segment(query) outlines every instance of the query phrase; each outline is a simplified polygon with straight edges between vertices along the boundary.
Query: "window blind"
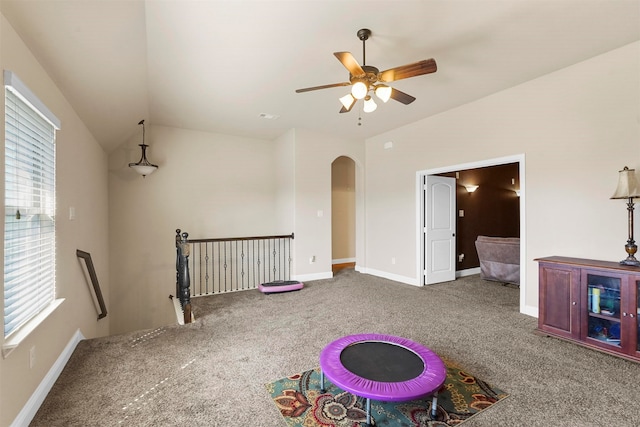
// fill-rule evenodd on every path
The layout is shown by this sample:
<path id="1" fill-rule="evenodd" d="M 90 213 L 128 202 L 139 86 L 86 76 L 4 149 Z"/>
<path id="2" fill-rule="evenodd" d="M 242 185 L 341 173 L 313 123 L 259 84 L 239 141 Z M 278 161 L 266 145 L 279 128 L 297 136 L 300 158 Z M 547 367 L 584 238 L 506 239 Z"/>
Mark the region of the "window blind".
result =
<path id="1" fill-rule="evenodd" d="M 30 103 L 31 92 L 24 93 L 14 86 L 8 84 L 5 71 L 5 212 L 4 257 L 4 335 L 8 336 L 54 301 L 55 295 L 55 136 L 56 126 L 40 111 L 33 106 L 41 104 L 39 100 Z"/>

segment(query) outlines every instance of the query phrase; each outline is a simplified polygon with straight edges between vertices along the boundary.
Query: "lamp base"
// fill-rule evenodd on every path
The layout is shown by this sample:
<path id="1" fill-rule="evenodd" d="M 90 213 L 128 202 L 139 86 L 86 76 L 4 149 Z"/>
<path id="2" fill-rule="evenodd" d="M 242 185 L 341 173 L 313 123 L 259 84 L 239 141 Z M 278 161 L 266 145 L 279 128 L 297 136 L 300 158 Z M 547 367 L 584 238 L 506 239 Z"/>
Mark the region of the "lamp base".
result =
<path id="1" fill-rule="evenodd" d="M 619 262 L 622 265 L 636 266 L 640 266 L 640 261 L 638 261 L 635 257 L 631 256 L 630 256 L 626 258 L 626 259 Z"/>
<path id="2" fill-rule="evenodd" d="M 640 266 L 640 262 L 635 257 L 637 250 L 637 246 L 634 241 L 631 236 L 625 246 L 625 250 L 629 256 L 624 260 L 620 261 L 620 265 Z"/>

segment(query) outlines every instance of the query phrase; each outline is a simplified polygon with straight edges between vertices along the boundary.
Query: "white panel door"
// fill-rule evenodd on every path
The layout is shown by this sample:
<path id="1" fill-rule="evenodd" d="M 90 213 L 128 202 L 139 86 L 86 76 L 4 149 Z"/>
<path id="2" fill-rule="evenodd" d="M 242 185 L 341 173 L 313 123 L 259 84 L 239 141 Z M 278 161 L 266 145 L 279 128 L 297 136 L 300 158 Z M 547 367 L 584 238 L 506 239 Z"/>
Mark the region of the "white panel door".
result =
<path id="1" fill-rule="evenodd" d="M 455 280 L 455 267 L 456 199 L 456 182 L 455 178 L 435 176 L 426 176 L 425 193 L 424 197 L 425 203 L 424 209 L 425 215 L 425 284 L 432 284 Z"/>

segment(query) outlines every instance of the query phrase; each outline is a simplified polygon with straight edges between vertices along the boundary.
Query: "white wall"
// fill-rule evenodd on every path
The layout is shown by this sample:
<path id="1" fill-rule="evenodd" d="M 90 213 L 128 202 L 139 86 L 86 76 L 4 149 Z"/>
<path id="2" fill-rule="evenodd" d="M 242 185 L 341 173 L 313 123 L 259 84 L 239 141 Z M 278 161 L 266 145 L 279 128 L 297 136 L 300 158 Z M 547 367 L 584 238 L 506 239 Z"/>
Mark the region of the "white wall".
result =
<path id="1" fill-rule="evenodd" d="M 56 136 L 57 176 L 56 225 L 57 246 L 56 255 L 56 297 L 66 299 L 61 305 L 5 358 L 0 359 L 0 425 L 7 426 L 14 421 L 68 344 L 79 329 L 83 336 L 90 338 L 109 334 L 109 320 L 112 303 L 109 298 L 110 279 L 109 275 L 108 232 L 107 157 L 65 98 L 5 18 L 0 16 L 0 62 L 3 69 L 12 70 L 61 121 L 61 129 Z M 83 273 L 83 266 L 76 256 L 77 248 L 91 253 L 93 261 L 109 314 L 105 319 L 97 320 L 98 313 L 92 299 L 92 290 Z M 29 368 L 29 352 L 35 348 L 35 365 Z M 75 207 L 76 220 L 69 220 L 69 207 Z M 0 122 L 0 133 L 4 136 L 4 118 Z M 4 117 L 4 94 L 2 96 L 2 117 Z M 4 176 L 4 160 L 0 171 Z M 4 147 L 1 152 L 4 158 Z"/>
<path id="2" fill-rule="evenodd" d="M 274 142 L 158 126 L 146 122 L 147 157 L 151 162 L 159 165 L 159 169 L 144 179 L 128 167 L 128 163 L 138 161 L 140 154 L 141 132 L 110 155 L 109 189 L 110 193 L 109 211 L 111 222 L 110 242 L 112 287 L 111 298 L 114 303 L 114 314 L 111 321 L 113 333 L 149 328 L 175 323 L 175 313 L 168 296 L 175 295 L 175 230 L 179 228 L 189 233 L 189 238 L 216 238 L 273 235 L 276 227 Z"/>
<path id="3" fill-rule="evenodd" d="M 331 218 L 331 165 L 336 158 L 344 155 L 354 160 L 356 164 L 356 192 L 360 194 L 356 196 L 356 256 L 364 257 L 362 250 L 364 246 L 364 235 L 358 232 L 358 226 L 364 228 L 364 217 L 363 192 L 358 185 L 363 181 L 364 145 L 362 141 L 344 139 L 296 128 L 295 135 L 295 228 L 296 238 L 294 261 L 298 279 L 307 280 L 332 277 Z M 309 259 L 315 255 L 315 262 L 310 264 Z"/>
<path id="4" fill-rule="evenodd" d="M 525 305 L 535 311 L 538 305 L 537 268 L 536 257 L 559 255 L 618 261 L 624 258 L 624 245 L 627 238 L 626 210 L 623 202 L 609 200 L 617 183 L 618 170 L 626 165 L 640 170 L 640 41 L 458 108 L 367 140 L 366 183 L 367 267 L 416 279 L 416 190 L 415 175 L 417 171 L 479 161 L 524 153 L 526 168 L 526 248 Z M 394 141 L 393 150 L 383 150 L 385 141 Z M 396 264 L 391 266 L 390 257 L 396 257 Z"/>
<path id="5" fill-rule="evenodd" d="M 289 234 L 294 231 L 295 226 L 295 130 L 292 129 L 276 139 L 274 155 L 275 157 L 275 166 L 274 171 L 275 175 L 276 201 L 276 234 L 281 235 Z M 293 243 L 295 246 L 295 237 Z"/>

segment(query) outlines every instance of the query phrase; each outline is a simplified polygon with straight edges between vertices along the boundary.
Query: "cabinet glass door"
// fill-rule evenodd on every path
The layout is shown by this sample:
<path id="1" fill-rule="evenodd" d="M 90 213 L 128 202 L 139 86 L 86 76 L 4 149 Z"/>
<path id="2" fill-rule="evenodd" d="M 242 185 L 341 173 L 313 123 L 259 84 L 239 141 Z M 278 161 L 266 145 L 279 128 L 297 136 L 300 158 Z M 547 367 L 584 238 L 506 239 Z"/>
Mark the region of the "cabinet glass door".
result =
<path id="1" fill-rule="evenodd" d="M 636 281 L 636 297 L 637 295 L 636 302 L 636 331 L 635 331 L 637 339 L 636 342 L 636 351 L 640 353 L 640 280 Z"/>
<path id="2" fill-rule="evenodd" d="M 606 344 L 621 347 L 621 334 L 620 311 L 621 279 L 617 277 L 604 276 L 593 274 L 587 274 L 588 298 L 587 303 L 588 313 L 587 332 L 587 336 L 600 342 Z M 640 287 L 640 283 L 636 284 Z"/>

